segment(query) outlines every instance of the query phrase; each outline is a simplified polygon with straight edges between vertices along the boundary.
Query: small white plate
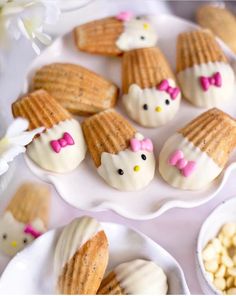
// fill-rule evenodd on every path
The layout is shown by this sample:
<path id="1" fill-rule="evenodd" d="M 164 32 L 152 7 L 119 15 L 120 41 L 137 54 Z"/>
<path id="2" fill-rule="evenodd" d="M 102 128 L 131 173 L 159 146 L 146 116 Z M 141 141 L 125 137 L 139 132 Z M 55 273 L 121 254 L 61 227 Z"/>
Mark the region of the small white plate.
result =
<path id="1" fill-rule="evenodd" d="M 101 211 L 110 209 L 127 218 L 141 220 L 150 219 L 158 216 L 170 209 L 176 207 L 190 208 L 198 206 L 212 199 L 223 186 L 232 171 L 236 166 L 235 162 L 236 156 L 232 157 L 227 167 L 218 179 L 213 182 L 209 187 L 204 190 L 193 192 L 174 189 L 163 181 L 158 172 L 158 164 L 155 178 L 148 187 L 138 192 L 120 192 L 108 186 L 97 173 L 88 153 L 84 162 L 74 171 L 68 174 L 60 175 L 50 173 L 41 169 L 27 158 L 27 163 L 31 170 L 39 177 L 45 181 L 52 183 L 63 199 L 75 207 L 84 210 L 97 211 Z M 93 55 L 78 51 L 75 47 L 71 32 L 58 39 L 38 57 L 35 60 L 28 71 L 27 79 L 23 92 L 28 91 L 32 77 L 35 71 L 43 65 L 60 61 L 80 64 L 112 80 L 120 85 L 121 62 L 120 58 L 111 58 Z M 175 51 L 176 37 L 180 32 L 197 28 L 193 24 L 178 18 L 166 15 L 160 16 L 151 15 L 151 18 L 155 26 L 159 36 L 159 45 L 169 60 L 173 68 L 175 67 Z M 204 109 L 197 108 L 191 105 L 186 101 L 182 100 L 179 112 L 173 121 L 166 125 L 160 128 L 152 129 L 143 128 L 133 123 L 136 128 L 142 133 L 153 140 L 155 148 L 155 155 L 157 157 L 163 144 L 169 136 L 192 119 L 204 111 Z M 236 105 L 232 101 L 222 107 L 222 109 L 236 117 L 236 108 L 231 107 Z M 232 60 L 234 56 L 224 44 L 220 42 L 224 50 Z M 125 115 L 125 113 L 120 103 L 118 103 L 117 110 Z"/>
<path id="2" fill-rule="evenodd" d="M 62 229 L 60 229 L 49 231 L 36 240 L 28 247 L 21 252 L 12 259 L 3 273 L 0 282 L 0 294 L 54 294 L 53 264 L 54 252 L 57 241 Z M 138 258 L 149 259 L 155 262 L 162 267 L 167 276 L 169 289 L 167 294 L 190 294 L 184 276 L 183 272 L 176 260 L 165 250 L 149 238 L 138 232 L 121 225 L 110 223 L 101 223 L 109 241 L 109 254 L 110 252 L 108 271 L 120 263 Z"/>
<path id="3" fill-rule="evenodd" d="M 197 268 L 197 272 L 200 284 L 202 289 L 205 294 L 222 294 L 214 286 L 211 282 L 204 267 L 204 264 L 202 258 L 202 251 L 209 241 L 215 237 L 218 233 L 220 229 L 225 223 L 230 222 L 236 222 L 236 196 L 228 200 L 224 201 L 214 209 L 202 225 L 201 229 L 199 233 L 197 244 L 196 257 Z"/>

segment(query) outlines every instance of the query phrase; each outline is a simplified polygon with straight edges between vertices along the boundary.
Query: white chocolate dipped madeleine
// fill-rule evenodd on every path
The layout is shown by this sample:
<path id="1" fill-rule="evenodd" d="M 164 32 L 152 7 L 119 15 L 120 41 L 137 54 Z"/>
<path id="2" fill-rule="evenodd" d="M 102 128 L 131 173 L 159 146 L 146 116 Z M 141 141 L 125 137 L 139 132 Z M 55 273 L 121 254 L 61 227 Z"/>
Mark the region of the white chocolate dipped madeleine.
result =
<path id="1" fill-rule="evenodd" d="M 181 87 L 184 97 L 193 104 L 199 107 L 205 107 L 209 108 L 214 107 L 220 107 L 232 98 L 235 78 L 233 70 L 229 64 L 225 55 L 211 33 L 203 30 L 194 31 L 181 33 L 178 37 L 177 44 L 177 78 Z"/>
<path id="2" fill-rule="evenodd" d="M 181 98 L 181 93 L 179 88 L 176 83 L 175 77 L 164 55 L 158 47 L 135 49 L 124 53 L 122 60 L 122 73 L 123 95 L 122 100 L 128 115 L 139 124 L 146 127 L 157 127 L 165 124 L 172 120 L 177 113 L 178 112 Z"/>
<path id="3" fill-rule="evenodd" d="M 51 195 L 48 186 L 38 183 L 28 182 L 22 184 L 17 190 L 4 211 L 4 212 L 0 218 L 0 238 L 1 236 L 0 250 L 4 253 L 11 256 L 15 255 L 16 253 L 20 251 L 41 235 L 47 230 L 49 217 L 50 203 Z"/>
<path id="4" fill-rule="evenodd" d="M 75 43 L 79 50 L 91 53 L 112 56 L 117 56 L 122 55 L 123 52 L 136 48 L 142 48 L 155 46 L 157 39 L 157 35 L 155 30 L 149 21 L 144 17 L 136 17 L 130 12 L 122 12 L 113 17 L 109 17 L 93 21 L 76 27 L 74 30 Z"/>
<path id="5" fill-rule="evenodd" d="M 46 128 L 46 130 L 33 140 L 31 144 L 27 146 L 27 155 L 40 167 L 51 172 L 64 173 L 74 170 L 81 162 L 84 159 L 86 151 L 86 146 L 82 130 L 78 121 L 73 118 L 69 112 L 65 109 L 50 95 L 44 90 L 38 90 L 21 97 L 20 99 L 13 103 L 12 108 L 13 116 L 26 118 L 29 122 L 29 130 L 42 126 Z"/>
<path id="6" fill-rule="evenodd" d="M 165 181 L 174 187 L 189 190 L 198 190 L 203 189 L 213 181 L 223 170 L 236 144 L 236 123 L 234 119 L 219 109 L 214 108 L 203 113 L 177 132 L 166 141 L 159 155 L 159 172 Z"/>
<path id="7" fill-rule="evenodd" d="M 78 218 L 74 220 L 63 229 L 56 246 L 54 258 L 54 273 L 56 281 L 56 289 L 59 294 L 96 294 L 102 280 L 108 261 L 108 243 L 107 238 L 100 224 L 95 219 L 84 216 L 85 217 Z"/>
<path id="8" fill-rule="evenodd" d="M 97 169 L 98 174 L 111 186 L 122 191 L 132 191 L 139 190 L 145 187 L 150 183 L 154 176 L 155 170 L 155 161 L 153 151 L 153 145 L 151 140 L 143 137 L 141 134 L 137 133 L 130 123 L 118 113 L 115 110 L 111 109 L 102 112 L 86 119 L 82 124 L 84 134 L 88 147 L 90 153 Z"/>
<path id="9" fill-rule="evenodd" d="M 97 294 L 102 295 L 112 295 L 116 294 L 123 295 L 129 295 L 144 294 L 149 295 L 153 294 L 158 295 L 163 295 L 167 294 L 168 287 L 167 278 L 162 268 L 155 264 L 154 262 L 140 259 L 135 260 L 123 263 L 114 268 L 103 280 Z"/>

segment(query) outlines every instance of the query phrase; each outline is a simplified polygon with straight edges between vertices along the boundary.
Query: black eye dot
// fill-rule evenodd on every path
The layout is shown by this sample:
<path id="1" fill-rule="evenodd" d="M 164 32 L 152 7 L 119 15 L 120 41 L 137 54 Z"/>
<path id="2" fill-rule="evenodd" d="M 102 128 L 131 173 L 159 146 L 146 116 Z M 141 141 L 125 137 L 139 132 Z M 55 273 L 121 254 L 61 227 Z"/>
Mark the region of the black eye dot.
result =
<path id="1" fill-rule="evenodd" d="M 141 41 L 142 40 L 145 40 L 145 36 L 140 36 Z"/>
<path id="2" fill-rule="evenodd" d="M 123 175 L 124 173 L 125 172 L 121 169 L 118 169 L 117 171 L 119 175 Z"/>
<path id="3" fill-rule="evenodd" d="M 24 244 L 27 244 L 28 243 L 28 239 L 26 238 L 24 238 L 23 241 Z"/>
<path id="4" fill-rule="evenodd" d="M 147 160 L 145 159 L 147 158 L 145 154 L 142 154 L 141 157 L 143 160 Z"/>
<path id="5" fill-rule="evenodd" d="M 148 110 L 148 105 L 146 104 L 144 104 L 143 107 L 144 110 Z"/>
<path id="6" fill-rule="evenodd" d="M 169 105 L 170 103 L 170 101 L 168 99 L 165 101 L 166 105 Z"/>
<path id="7" fill-rule="evenodd" d="M 141 16 L 136 16 L 136 19 L 139 20 L 141 19 Z"/>
<path id="8" fill-rule="evenodd" d="M 2 237 L 5 241 L 7 238 L 7 234 L 3 234 Z"/>

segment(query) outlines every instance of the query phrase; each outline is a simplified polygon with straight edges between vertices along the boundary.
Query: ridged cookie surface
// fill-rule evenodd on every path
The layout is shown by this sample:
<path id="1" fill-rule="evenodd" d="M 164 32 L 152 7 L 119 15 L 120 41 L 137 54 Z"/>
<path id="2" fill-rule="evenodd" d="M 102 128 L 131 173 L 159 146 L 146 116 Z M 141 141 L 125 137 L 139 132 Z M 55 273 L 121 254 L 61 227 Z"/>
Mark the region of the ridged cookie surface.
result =
<path id="1" fill-rule="evenodd" d="M 211 30 L 214 34 L 220 38 L 235 52 L 236 52 L 236 20 L 235 15 L 225 8 L 219 7 L 215 5 L 203 5 L 198 8 L 196 15 L 196 18 L 199 25 L 205 28 L 207 28 Z"/>
<path id="2" fill-rule="evenodd" d="M 61 105 L 72 113 L 79 115 L 87 115 L 96 113 L 114 106 L 116 102 L 118 94 L 118 89 L 116 85 L 97 74 L 81 66 L 73 64 L 63 63 L 53 63 L 43 67 L 37 71 L 33 79 L 33 85 L 34 89 L 44 89 L 54 97 Z"/>
<path id="3" fill-rule="evenodd" d="M 97 168 L 101 163 L 101 154 L 104 152 L 115 154 L 129 147 L 130 139 L 135 135 L 135 130 L 129 122 L 122 116 L 113 109 L 109 109 L 86 119 L 82 124 L 82 127 L 89 151 Z"/>
<path id="4" fill-rule="evenodd" d="M 16 101 L 12 105 L 12 112 L 14 117 L 23 117 L 29 121 L 29 131 L 39 127 L 44 127 L 48 129 L 52 127 L 60 122 L 71 118 L 71 114 L 58 103 L 49 93 L 41 89 L 30 93 L 22 97 Z"/>
<path id="5" fill-rule="evenodd" d="M 124 29 L 124 23 L 114 17 L 109 17 L 107 18 L 101 19 L 90 22 L 79 26 L 74 29 L 75 44 L 79 50 L 84 51 L 95 54 L 107 55 L 114 56 L 118 56 L 122 54 L 122 51 L 116 46 L 116 42 L 120 35 Z"/>
<path id="6" fill-rule="evenodd" d="M 199 30 L 195 31 L 181 33 L 178 37 L 177 42 L 177 62 L 176 60 L 177 73 L 191 67 L 195 65 L 205 64 L 211 62 L 223 62 L 227 63 L 226 57 L 222 50 L 211 33 L 203 30 Z"/>
<path id="7" fill-rule="evenodd" d="M 163 80 L 169 78 L 175 79 L 172 71 L 164 55 L 158 47 L 151 47 L 147 48 L 137 49 L 125 52 L 122 58 L 122 77 L 123 93 L 128 93 L 130 85 L 135 84 L 139 86 L 143 89 L 153 87 L 159 84 Z"/>

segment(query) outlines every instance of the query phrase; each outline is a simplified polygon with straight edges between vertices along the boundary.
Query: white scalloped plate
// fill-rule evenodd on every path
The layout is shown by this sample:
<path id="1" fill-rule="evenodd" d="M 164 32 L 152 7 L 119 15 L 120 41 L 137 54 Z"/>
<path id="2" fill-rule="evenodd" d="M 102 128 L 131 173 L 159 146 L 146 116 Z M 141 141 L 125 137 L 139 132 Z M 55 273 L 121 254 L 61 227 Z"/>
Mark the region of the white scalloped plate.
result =
<path id="1" fill-rule="evenodd" d="M 58 229 L 49 231 L 36 240 L 29 246 L 15 256 L 10 262 L 3 273 L 0 280 L 0 294 L 53 294 L 54 283 L 53 274 L 53 266 L 54 252 L 57 240 L 63 228 Z M 155 262 L 162 267 L 167 276 L 169 289 L 167 294 L 189 294 L 189 292 L 183 272 L 176 260 L 165 250 L 160 246 L 149 238 L 141 233 L 118 224 L 108 223 L 101 223 L 109 241 L 109 260 L 108 271 L 120 263 L 140 258 L 151 260 Z"/>
<path id="2" fill-rule="evenodd" d="M 218 179 L 217 179 L 205 190 L 193 192 L 174 189 L 164 182 L 160 176 L 157 168 L 155 178 L 147 188 L 138 192 L 120 192 L 111 188 L 99 177 L 91 160 L 89 155 L 87 154 L 86 160 L 73 172 L 63 175 L 53 174 L 40 169 L 26 157 L 27 164 L 34 173 L 42 179 L 53 184 L 58 192 L 65 201 L 77 208 L 85 210 L 96 211 L 101 211 L 110 209 L 127 218 L 141 220 L 150 219 L 158 216 L 170 209 L 176 207 L 189 208 L 198 206 L 212 199 L 223 186 L 231 173 L 236 168 L 236 155 L 232 156 L 228 166 Z M 81 64 L 86 67 L 109 78 L 120 86 L 120 68 L 121 62 L 120 58 L 110 58 L 87 54 L 76 50 L 71 33 L 70 33 L 58 39 L 38 57 L 35 60 L 29 69 L 24 91 L 28 90 L 32 76 L 36 70 L 45 64 L 61 61 Z M 159 45 L 166 55 L 174 68 L 175 61 L 175 50 L 176 36 L 181 32 L 197 27 L 191 23 L 175 17 L 166 15 L 158 16 L 152 15 L 151 18 L 155 25 L 159 35 Z M 160 128 L 152 129 L 142 128 L 135 124 L 134 125 L 140 132 L 152 139 L 155 145 L 155 155 L 157 157 L 164 142 L 178 128 L 182 127 L 189 121 L 205 110 L 197 108 L 182 100 L 179 112 L 175 119 L 165 126 Z M 226 105 L 222 106 L 222 109 L 235 117 L 236 115 L 236 108 L 231 107 L 235 105 L 233 99 Z M 233 63 L 236 58 L 223 43 L 219 41 Z M 121 104 L 119 103 L 116 110 L 124 114 Z"/>

